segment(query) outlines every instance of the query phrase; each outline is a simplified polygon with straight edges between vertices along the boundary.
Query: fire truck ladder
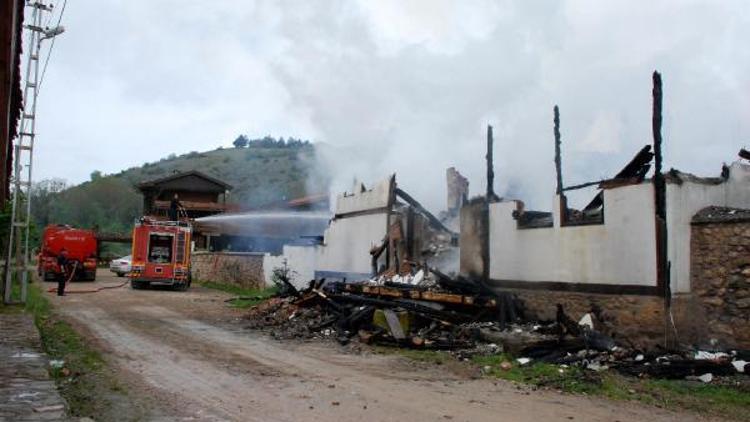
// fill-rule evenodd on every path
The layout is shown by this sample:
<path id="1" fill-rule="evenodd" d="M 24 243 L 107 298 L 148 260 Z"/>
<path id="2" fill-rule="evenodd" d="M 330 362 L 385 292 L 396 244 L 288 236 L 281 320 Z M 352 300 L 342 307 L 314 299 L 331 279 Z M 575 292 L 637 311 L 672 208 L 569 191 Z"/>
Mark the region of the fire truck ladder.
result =
<path id="1" fill-rule="evenodd" d="M 29 34 L 28 53 L 26 65 L 23 105 L 19 132 L 14 144 L 14 171 L 12 180 L 13 186 L 11 222 L 6 261 L 4 293 L 5 304 L 16 303 L 12 297 L 14 283 L 20 283 L 20 303 L 26 302 L 29 271 L 29 234 L 31 211 L 31 182 L 36 121 L 36 109 L 38 93 L 40 48 L 42 40 L 51 36 L 49 31 L 42 27 L 43 12 L 50 12 L 53 8 L 40 1 L 28 2 L 28 7 L 32 8 L 31 24 L 24 25 Z"/>

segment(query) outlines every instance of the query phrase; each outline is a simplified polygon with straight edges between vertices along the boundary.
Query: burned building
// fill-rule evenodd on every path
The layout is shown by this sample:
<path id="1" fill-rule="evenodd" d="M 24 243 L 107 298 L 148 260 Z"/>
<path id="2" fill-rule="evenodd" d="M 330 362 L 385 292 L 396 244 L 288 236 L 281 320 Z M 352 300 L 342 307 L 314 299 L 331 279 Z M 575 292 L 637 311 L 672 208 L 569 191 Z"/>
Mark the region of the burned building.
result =
<path id="1" fill-rule="evenodd" d="M 579 316 L 595 310 L 610 323 L 613 333 L 626 342 L 646 347 L 658 344 L 669 346 L 679 343 L 749 348 L 750 318 L 741 312 L 750 302 L 741 300 L 750 290 L 735 293 L 745 284 L 745 247 L 750 245 L 750 238 L 745 238 L 744 220 L 727 223 L 723 219 L 700 217 L 706 208 L 750 209 L 750 166 L 740 162 L 724 167 L 718 177 L 698 177 L 675 170 L 661 172 L 660 89 L 655 91 L 654 145 L 645 147 L 613 178 L 565 187 L 561 173 L 559 117 L 555 107 L 555 126 L 557 185 L 550 212 L 528 211 L 521 200 L 478 198 L 461 209 L 461 273 L 467 277 L 479 279 L 497 291 L 513 292 L 523 299 L 529 312 L 542 319 L 554 319 L 557 303 Z M 585 186 L 595 186 L 600 190 L 582 211 L 568 207 L 566 192 Z M 721 247 L 709 235 L 715 225 L 723 225 L 714 232 L 726 237 Z M 713 249 L 729 251 L 722 255 L 711 253 L 709 261 L 703 257 Z M 645 177 L 653 164 L 652 178 Z"/>
<path id="2" fill-rule="evenodd" d="M 446 213 L 450 216 L 457 216 L 462 206 L 467 202 L 469 191 L 469 184 L 468 179 L 459 173 L 454 167 L 451 167 L 446 170 L 447 196 Z"/>
<path id="3" fill-rule="evenodd" d="M 324 233 L 322 243 L 313 247 L 285 247 L 283 255 L 279 257 L 298 273 L 297 281 L 303 284 L 312 279 L 363 281 L 378 275 L 391 276 L 409 274 L 422 265 L 440 266 L 447 257 L 453 255 L 448 261 L 453 261 L 458 256 L 455 246 L 458 236 L 406 192 L 397 186 L 395 174 L 367 189 L 359 183 L 350 191 L 337 196 L 333 216 Z"/>

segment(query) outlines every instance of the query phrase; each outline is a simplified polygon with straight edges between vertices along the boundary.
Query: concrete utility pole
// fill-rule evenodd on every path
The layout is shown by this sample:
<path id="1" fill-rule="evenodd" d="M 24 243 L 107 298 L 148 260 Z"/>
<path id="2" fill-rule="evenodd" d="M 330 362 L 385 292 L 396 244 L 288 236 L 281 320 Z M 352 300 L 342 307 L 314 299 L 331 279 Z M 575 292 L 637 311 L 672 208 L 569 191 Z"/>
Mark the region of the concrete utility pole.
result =
<path id="1" fill-rule="evenodd" d="M 31 212 L 31 180 L 33 165 L 33 153 L 36 123 L 36 109 L 39 85 L 39 66 L 41 42 L 46 39 L 52 38 L 62 33 L 65 29 L 59 26 L 51 29 L 42 27 L 43 13 L 52 11 L 52 6 L 40 1 L 32 1 L 27 6 L 32 10 L 31 23 L 25 26 L 29 34 L 28 51 L 24 84 L 23 106 L 19 132 L 14 144 L 14 164 L 11 220 L 8 243 L 4 289 L 4 302 L 7 304 L 19 302 L 13 299 L 13 290 L 14 282 L 20 282 L 20 303 L 24 303 L 27 297 L 29 253 L 29 236 Z"/>

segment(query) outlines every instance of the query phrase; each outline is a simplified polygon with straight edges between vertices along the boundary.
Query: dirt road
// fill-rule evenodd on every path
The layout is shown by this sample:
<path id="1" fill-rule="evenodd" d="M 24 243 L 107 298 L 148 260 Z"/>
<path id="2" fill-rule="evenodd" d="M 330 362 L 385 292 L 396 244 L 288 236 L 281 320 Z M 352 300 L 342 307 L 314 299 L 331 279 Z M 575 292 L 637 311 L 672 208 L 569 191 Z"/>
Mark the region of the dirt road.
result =
<path id="1" fill-rule="evenodd" d="M 71 294 L 61 298 L 49 296 L 71 321 L 92 338 L 127 385 L 131 396 L 150 398 L 149 419 L 217 421 L 318 421 L 439 421 L 538 421 L 575 420 L 598 421 L 634 421 L 701 420 L 692 415 L 677 414 L 636 404 L 528 390 L 500 381 L 477 379 L 438 367 L 416 364 L 399 357 L 368 354 L 357 355 L 341 351 L 335 345 L 282 343 L 243 328 L 242 311 L 230 310 L 223 301 L 229 296 L 216 291 L 194 287 L 187 292 L 136 290 L 124 287 L 90 294 Z M 73 283 L 71 291 L 118 284 L 124 281 L 101 271 L 97 283 Z"/>

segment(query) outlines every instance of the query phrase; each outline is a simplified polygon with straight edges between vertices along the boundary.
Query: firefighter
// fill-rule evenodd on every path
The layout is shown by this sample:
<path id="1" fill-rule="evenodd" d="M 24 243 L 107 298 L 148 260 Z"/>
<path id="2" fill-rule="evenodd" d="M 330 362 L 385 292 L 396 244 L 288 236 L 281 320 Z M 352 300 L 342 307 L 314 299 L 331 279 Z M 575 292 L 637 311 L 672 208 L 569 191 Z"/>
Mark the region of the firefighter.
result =
<path id="1" fill-rule="evenodd" d="M 174 194 L 174 196 L 170 204 L 169 213 L 168 211 L 170 221 L 178 221 L 178 214 L 179 210 L 183 209 L 183 207 L 179 200 L 178 194 Z"/>
<path id="2" fill-rule="evenodd" d="M 58 255 L 57 260 L 58 265 L 60 270 L 58 274 L 58 279 L 57 296 L 64 296 L 64 293 L 66 282 L 69 276 L 68 271 L 69 262 L 68 258 L 68 254 L 67 250 L 63 248 Z"/>

